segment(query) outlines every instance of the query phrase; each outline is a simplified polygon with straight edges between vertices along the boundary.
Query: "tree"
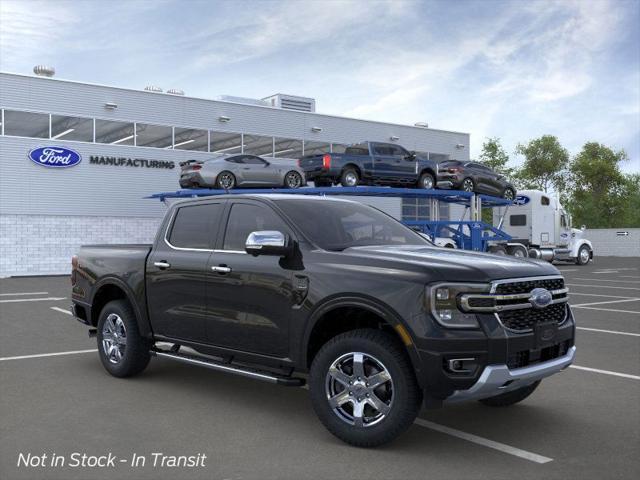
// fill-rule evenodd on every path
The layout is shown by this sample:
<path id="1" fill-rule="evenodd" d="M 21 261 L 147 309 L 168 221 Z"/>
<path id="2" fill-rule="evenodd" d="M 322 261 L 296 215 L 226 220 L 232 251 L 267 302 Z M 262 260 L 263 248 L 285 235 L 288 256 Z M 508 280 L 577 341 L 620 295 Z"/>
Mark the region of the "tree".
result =
<path id="1" fill-rule="evenodd" d="M 638 201 L 640 180 L 638 175 L 625 175 L 621 172 L 619 163 L 628 159 L 624 150 L 617 151 L 596 142 L 588 142 L 583 147 L 580 153 L 573 158 L 569 167 L 569 186 L 567 194 L 568 200 L 566 204 L 572 214 L 577 225 L 584 224 L 590 227 L 617 227 L 639 225 Z"/>
<path id="2" fill-rule="evenodd" d="M 530 141 L 526 144 L 519 144 L 516 148 L 516 153 L 524 156 L 525 160 L 523 165 L 516 175 L 516 179 L 520 187 L 540 189 L 547 193 L 552 186 L 556 192 L 561 192 L 565 187 L 565 179 L 564 172 L 569 162 L 569 154 L 567 150 L 563 148 L 556 137 L 552 135 L 544 135 L 541 137 Z"/>
<path id="3" fill-rule="evenodd" d="M 499 138 L 495 137 L 487 138 L 482 147 L 482 152 L 479 157 L 480 162 L 486 166 L 506 176 L 510 176 L 513 175 L 514 169 L 506 166 L 510 159 L 508 155 L 502 146 Z"/>

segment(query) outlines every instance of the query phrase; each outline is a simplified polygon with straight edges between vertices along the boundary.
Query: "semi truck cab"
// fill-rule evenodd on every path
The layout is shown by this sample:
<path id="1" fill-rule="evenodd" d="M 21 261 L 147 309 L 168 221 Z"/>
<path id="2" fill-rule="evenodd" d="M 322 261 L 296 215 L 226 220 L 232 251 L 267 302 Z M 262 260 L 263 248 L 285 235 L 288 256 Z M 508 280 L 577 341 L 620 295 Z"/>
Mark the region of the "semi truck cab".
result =
<path id="1" fill-rule="evenodd" d="M 593 259 L 593 248 L 591 242 L 585 238 L 585 225 L 578 229 L 572 227 L 571 217 L 556 198 L 544 192 L 536 190 L 525 190 L 519 192 L 512 206 L 494 209 L 493 216 L 493 223 L 512 237 L 512 241 L 507 244 L 509 251 L 526 252 L 529 257 L 543 259 L 548 261 L 559 260 L 575 261 L 577 264 L 584 265 Z"/>

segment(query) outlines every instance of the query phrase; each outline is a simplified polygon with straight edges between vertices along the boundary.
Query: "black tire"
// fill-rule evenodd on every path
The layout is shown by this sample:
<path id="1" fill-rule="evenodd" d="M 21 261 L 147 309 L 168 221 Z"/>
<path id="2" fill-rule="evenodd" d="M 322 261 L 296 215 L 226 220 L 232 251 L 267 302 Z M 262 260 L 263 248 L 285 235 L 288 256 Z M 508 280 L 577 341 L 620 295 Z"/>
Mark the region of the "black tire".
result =
<path id="1" fill-rule="evenodd" d="M 220 189 L 231 190 L 236 186 L 236 179 L 234 174 L 228 171 L 224 171 L 217 175 L 216 182 L 216 187 Z"/>
<path id="2" fill-rule="evenodd" d="M 417 186 L 417 188 L 424 189 L 434 189 L 436 188 L 436 184 L 434 176 L 430 173 L 426 172 L 420 176 Z"/>
<path id="3" fill-rule="evenodd" d="M 515 198 L 515 192 L 511 187 L 507 187 L 504 191 L 503 194 L 503 198 L 509 200 L 514 200 Z"/>
<path id="4" fill-rule="evenodd" d="M 529 254 L 527 248 L 523 245 L 514 245 L 512 246 L 508 246 L 507 249 L 507 253 L 511 256 L 513 256 L 519 258 L 528 258 Z"/>
<path id="5" fill-rule="evenodd" d="M 542 381 L 539 380 L 527 386 L 489 398 L 479 400 L 482 404 L 493 407 L 504 407 L 513 405 L 522 401 L 531 395 Z"/>
<path id="6" fill-rule="evenodd" d="M 468 177 L 461 182 L 460 189 L 464 191 L 470 192 L 474 192 L 475 190 L 475 183 L 472 178 Z"/>
<path id="7" fill-rule="evenodd" d="M 340 184 L 344 187 L 354 187 L 358 185 L 360 180 L 358 173 L 354 168 L 349 168 L 343 169 L 340 179 Z"/>
<path id="8" fill-rule="evenodd" d="M 143 371 L 150 361 L 150 355 L 151 341 L 144 338 L 139 334 L 136 317 L 132 307 L 126 300 L 115 300 L 106 304 L 100 315 L 97 326 L 97 341 L 99 357 L 105 369 L 112 375 L 116 377 L 127 377 L 135 375 Z M 124 335 L 120 334 L 119 338 L 124 338 L 125 344 L 122 349 L 121 358 L 115 362 L 117 355 L 109 355 L 107 350 L 108 336 L 109 324 L 116 321 L 114 315 L 120 319 L 124 328 Z"/>
<path id="9" fill-rule="evenodd" d="M 286 173 L 285 178 L 284 184 L 285 188 L 296 189 L 302 187 L 304 181 L 302 176 L 298 171 L 293 170 Z"/>
<path id="10" fill-rule="evenodd" d="M 588 264 L 591 259 L 591 252 L 588 246 L 586 245 L 582 245 L 579 250 L 575 262 L 578 265 L 584 265 Z"/>
<path id="11" fill-rule="evenodd" d="M 391 335 L 378 330 L 368 329 L 358 329 L 341 334 L 333 338 L 323 346 L 314 359 L 310 370 L 309 383 L 312 405 L 319 419 L 332 434 L 347 443 L 361 447 L 374 447 L 390 442 L 412 425 L 421 407 L 423 395 L 417 383 L 412 366 L 405 350 L 398 340 Z M 347 401 L 335 409 L 329 403 L 329 387 L 331 383 L 328 376 L 330 367 L 343 357 L 354 354 L 363 353 L 364 377 L 361 381 L 356 381 L 356 373 L 351 369 L 351 376 L 357 384 L 350 387 L 344 383 L 342 389 L 338 394 L 352 394 Z M 380 363 L 391 377 L 369 394 L 363 382 L 372 378 L 373 374 L 383 370 L 375 370 L 365 362 Z M 366 416 L 366 412 L 378 411 L 364 399 L 366 395 L 371 395 L 371 401 L 387 397 L 390 408 L 381 418 L 374 420 Z M 352 400 L 363 399 L 362 426 L 356 426 Z M 350 408 L 353 412 L 351 424 L 337 410 Z"/>

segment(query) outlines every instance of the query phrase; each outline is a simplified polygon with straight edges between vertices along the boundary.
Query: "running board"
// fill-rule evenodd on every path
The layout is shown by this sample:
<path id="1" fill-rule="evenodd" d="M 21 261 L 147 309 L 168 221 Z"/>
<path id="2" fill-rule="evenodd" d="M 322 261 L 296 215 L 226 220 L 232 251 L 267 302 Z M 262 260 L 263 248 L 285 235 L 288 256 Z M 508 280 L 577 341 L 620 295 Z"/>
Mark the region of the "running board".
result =
<path id="1" fill-rule="evenodd" d="M 232 366 L 204 358 L 195 356 L 158 350 L 150 350 L 151 354 L 161 358 L 167 358 L 188 364 L 200 366 L 214 370 L 260 380 L 285 386 L 300 387 L 306 383 L 304 379 L 295 377 L 279 376 L 270 372 L 255 370 L 245 367 Z"/>

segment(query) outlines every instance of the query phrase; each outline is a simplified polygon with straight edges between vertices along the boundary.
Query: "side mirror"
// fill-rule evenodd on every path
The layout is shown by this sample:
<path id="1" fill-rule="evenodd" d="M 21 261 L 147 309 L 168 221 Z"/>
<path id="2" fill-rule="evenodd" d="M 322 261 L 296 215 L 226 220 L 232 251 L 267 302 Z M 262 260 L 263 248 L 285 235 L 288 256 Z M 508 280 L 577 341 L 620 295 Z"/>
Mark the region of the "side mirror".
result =
<path id="1" fill-rule="evenodd" d="M 245 243 L 245 251 L 253 256 L 264 255 L 280 256 L 281 257 L 287 256 L 291 251 L 292 247 L 288 237 L 280 231 L 254 231 L 249 234 Z"/>
<path id="2" fill-rule="evenodd" d="M 410 151 L 405 157 L 406 161 L 407 160 L 413 161 L 416 157 L 416 152 L 414 151 Z"/>
<path id="3" fill-rule="evenodd" d="M 582 225 L 581 228 L 581 230 L 584 230 L 582 231 L 586 230 L 586 225 Z"/>

